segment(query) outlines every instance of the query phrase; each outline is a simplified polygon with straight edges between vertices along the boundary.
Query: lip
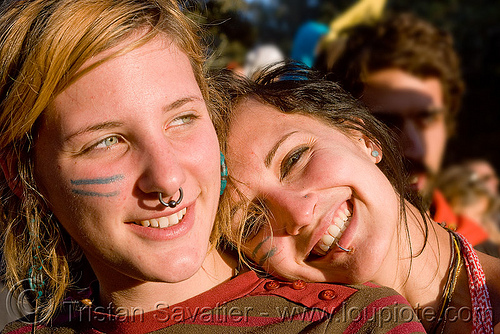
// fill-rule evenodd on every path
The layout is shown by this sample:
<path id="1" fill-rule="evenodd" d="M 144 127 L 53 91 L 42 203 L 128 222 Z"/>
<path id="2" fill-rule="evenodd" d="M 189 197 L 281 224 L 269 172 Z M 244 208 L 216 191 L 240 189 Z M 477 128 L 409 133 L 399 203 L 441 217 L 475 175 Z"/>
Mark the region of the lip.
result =
<path id="1" fill-rule="evenodd" d="M 186 214 L 192 204 L 189 204 L 183 207 L 177 206 L 174 208 L 176 209 L 170 212 L 165 212 L 165 211 L 158 213 L 154 215 L 149 216 L 146 218 L 142 218 L 134 219 L 133 221 L 139 222 L 145 220 L 158 219 L 167 216 L 171 216 L 169 215 L 175 214 L 181 211 L 185 208 L 186 208 Z M 130 221 L 126 223 L 132 223 L 134 222 Z"/>
<path id="2" fill-rule="evenodd" d="M 331 210 L 321 219 L 320 224 L 320 228 L 316 228 L 313 234 L 310 239 L 310 242 L 307 248 L 307 252 L 305 254 L 307 258 L 311 253 L 316 244 L 319 242 L 323 235 L 327 233 L 329 226 L 333 224 L 333 220 L 337 211 L 343 203 L 349 201 L 354 205 L 352 197 L 347 197 L 337 205 L 331 208 Z M 339 241 L 343 239 L 345 234 L 349 230 L 350 224 L 343 233 Z M 332 252 L 336 251 L 338 249 L 332 249 L 323 257 L 325 257 Z M 353 220 L 354 212 L 352 212 L 351 221 L 351 225 Z"/>
<path id="3" fill-rule="evenodd" d="M 184 208 L 186 208 L 186 212 L 182 220 L 175 225 L 164 228 L 158 228 L 146 227 L 130 222 L 126 223 L 129 228 L 137 235 L 145 239 L 148 239 L 156 241 L 165 241 L 179 238 L 185 235 L 193 228 L 195 220 L 195 210 L 196 202 L 194 202 L 173 212 L 166 214 L 166 211 L 161 215 L 156 215 L 147 219 L 151 219 L 160 218 L 180 211 Z"/>

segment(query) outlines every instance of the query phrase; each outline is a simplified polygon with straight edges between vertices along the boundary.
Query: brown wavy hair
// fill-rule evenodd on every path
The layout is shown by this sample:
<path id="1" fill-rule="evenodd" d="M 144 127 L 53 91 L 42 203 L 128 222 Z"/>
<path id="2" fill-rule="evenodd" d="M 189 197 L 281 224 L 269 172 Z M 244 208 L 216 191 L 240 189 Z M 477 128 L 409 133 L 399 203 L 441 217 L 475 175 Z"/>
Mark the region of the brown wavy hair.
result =
<path id="1" fill-rule="evenodd" d="M 325 74 L 294 62 L 286 61 L 281 63 L 273 64 L 263 70 L 255 80 L 235 76 L 228 73 L 221 73 L 219 80 L 226 101 L 222 112 L 225 119 L 224 128 L 220 130 L 220 138 L 223 152 L 227 151 L 227 139 L 232 121 L 234 109 L 244 100 L 251 98 L 276 109 L 285 114 L 300 114 L 314 118 L 350 136 L 355 131 L 363 134 L 377 146 L 382 149 L 383 158 L 377 165 L 391 183 L 395 192 L 399 195 L 399 215 L 401 223 L 398 227 L 398 233 L 406 233 L 410 252 L 417 257 L 423 248 L 414 253 L 412 249 L 407 222 L 406 200 L 414 203 L 426 223 L 422 226 L 423 236 L 428 237 L 428 218 L 420 202 L 415 201 L 407 186 L 400 152 L 393 136 L 387 126 L 378 120 L 355 98 L 336 83 L 325 78 Z M 269 214 L 262 203 L 251 203 L 238 189 L 238 180 L 231 178 L 231 165 L 229 160 L 228 168 L 229 174 L 229 185 L 235 192 L 230 200 L 228 194 L 222 203 L 228 206 L 232 216 L 221 225 L 222 233 L 237 250 L 241 260 L 246 266 L 261 269 L 245 257 L 245 243 L 247 235 L 251 235 L 255 225 L 260 226 L 268 223 Z"/>
<path id="2" fill-rule="evenodd" d="M 420 78 L 434 77 L 439 79 L 443 89 L 443 99 L 447 109 L 446 118 L 448 133 L 453 134 L 455 130 L 456 115 L 459 111 L 464 90 L 464 84 L 461 73 L 459 58 L 454 48 L 452 36 L 447 32 L 436 27 L 411 13 L 390 13 L 379 21 L 365 23 L 346 30 L 340 33 L 340 38 L 331 42 L 320 44 L 318 55 L 314 67 L 323 72 L 329 73 L 331 80 L 339 82 L 342 87 L 358 98 L 362 95 L 364 86 L 363 82 L 368 75 L 379 70 L 391 68 L 397 68 Z"/>

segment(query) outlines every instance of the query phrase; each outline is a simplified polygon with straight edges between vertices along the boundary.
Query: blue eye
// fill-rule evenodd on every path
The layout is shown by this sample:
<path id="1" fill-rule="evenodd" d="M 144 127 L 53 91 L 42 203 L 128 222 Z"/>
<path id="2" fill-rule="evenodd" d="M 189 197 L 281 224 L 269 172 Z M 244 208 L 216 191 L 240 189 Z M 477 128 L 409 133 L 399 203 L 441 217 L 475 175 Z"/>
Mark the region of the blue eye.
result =
<path id="1" fill-rule="evenodd" d="M 103 148 L 107 148 L 116 144 L 120 141 L 119 140 L 117 136 L 110 136 L 97 143 L 94 147 L 98 149 Z"/>
<path id="2" fill-rule="evenodd" d="M 176 126 L 180 125 L 189 124 L 193 122 L 197 117 L 197 116 L 190 114 L 186 115 L 185 115 L 175 118 L 170 124 L 170 126 Z"/>

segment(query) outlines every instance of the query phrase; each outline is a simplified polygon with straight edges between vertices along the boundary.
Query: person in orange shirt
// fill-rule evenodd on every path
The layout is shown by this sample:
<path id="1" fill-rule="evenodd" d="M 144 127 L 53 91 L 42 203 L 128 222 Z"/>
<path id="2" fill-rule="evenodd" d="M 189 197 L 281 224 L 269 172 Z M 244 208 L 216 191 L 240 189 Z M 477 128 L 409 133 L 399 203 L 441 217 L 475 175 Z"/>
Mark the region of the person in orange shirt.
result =
<path id="1" fill-rule="evenodd" d="M 466 217 L 455 214 L 435 185 L 436 178 L 440 170 L 448 138 L 455 133 L 456 116 L 459 110 L 464 89 L 459 63 L 459 59 L 453 47 L 452 36 L 411 13 L 398 13 L 385 16 L 374 24 L 361 24 L 341 33 L 339 38 L 327 44 L 323 44 L 315 63 L 316 68 L 329 74 L 329 78 L 340 82 L 342 86 L 356 97 L 360 98 L 375 116 L 391 128 L 398 137 L 402 148 L 411 187 L 422 198 L 435 222 L 445 222 L 448 227 L 462 234 L 475 246 L 485 242 L 488 237 L 487 233 L 477 224 Z"/>

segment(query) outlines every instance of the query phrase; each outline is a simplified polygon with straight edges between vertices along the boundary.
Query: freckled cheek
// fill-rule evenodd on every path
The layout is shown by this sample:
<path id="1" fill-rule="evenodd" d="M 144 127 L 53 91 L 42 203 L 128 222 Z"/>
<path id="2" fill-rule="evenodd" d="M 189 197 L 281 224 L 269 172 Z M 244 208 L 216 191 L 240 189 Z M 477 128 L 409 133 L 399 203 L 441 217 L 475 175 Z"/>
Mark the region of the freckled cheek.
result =
<path id="1" fill-rule="evenodd" d="M 54 177 L 51 179 L 46 192 L 50 203 L 51 209 L 65 227 L 66 229 L 71 230 L 73 225 L 80 225 L 86 220 L 98 220 L 105 212 L 109 212 L 109 208 L 117 208 L 123 203 L 127 193 L 124 189 L 126 185 L 126 179 L 124 174 L 113 173 L 108 169 L 99 167 L 98 172 L 83 169 L 65 168 L 69 166 L 59 165 L 57 167 L 62 173 L 54 173 Z M 71 167 L 76 166 L 72 162 Z"/>
<path id="2" fill-rule="evenodd" d="M 192 165 L 193 174 L 194 174 L 197 180 L 203 188 L 207 188 L 211 189 L 215 188 L 219 189 L 220 187 L 221 168 L 220 161 L 220 154 L 218 150 L 209 154 L 205 154 L 204 157 L 198 164 Z M 218 195 L 217 198 L 218 201 Z"/>
<path id="3" fill-rule="evenodd" d="M 107 184 L 98 183 L 100 182 L 109 181 L 110 177 L 105 175 L 92 178 L 79 178 L 77 174 L 73 177 L 65 180 L 64 193 L 62 191 L 58 200 L 54 205 L 53 211 L 65 228 L 79 243 L 83 241 L 99 231 L 103 222 L 108 221 L 115 213 L 122 212 L 127 203 L 126 200 L 130 192 L 125 191 L 126 185 L 124 180 L 114 182 Z"/>

